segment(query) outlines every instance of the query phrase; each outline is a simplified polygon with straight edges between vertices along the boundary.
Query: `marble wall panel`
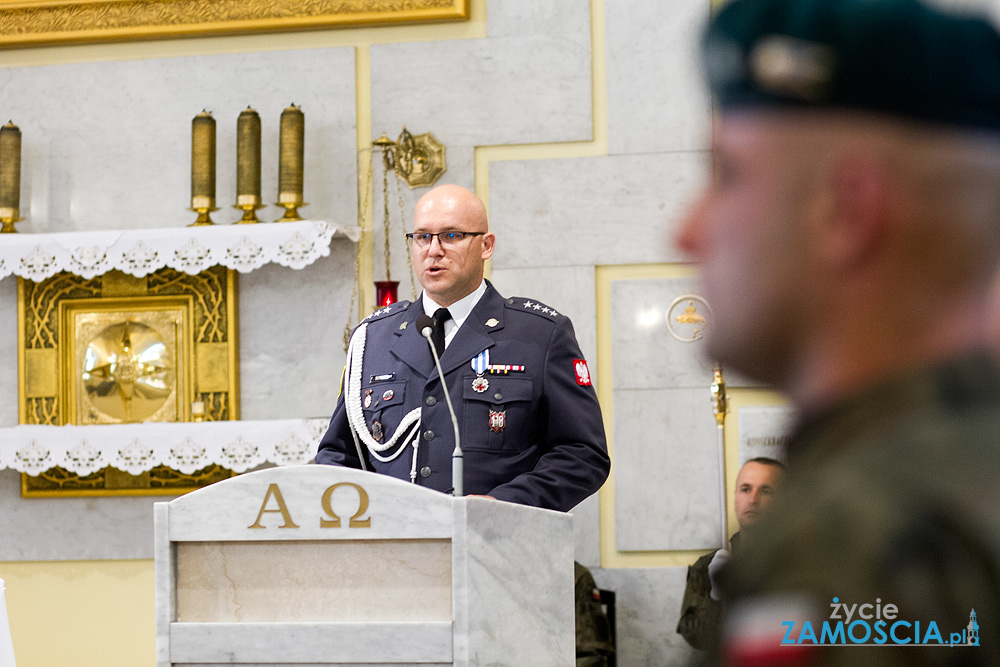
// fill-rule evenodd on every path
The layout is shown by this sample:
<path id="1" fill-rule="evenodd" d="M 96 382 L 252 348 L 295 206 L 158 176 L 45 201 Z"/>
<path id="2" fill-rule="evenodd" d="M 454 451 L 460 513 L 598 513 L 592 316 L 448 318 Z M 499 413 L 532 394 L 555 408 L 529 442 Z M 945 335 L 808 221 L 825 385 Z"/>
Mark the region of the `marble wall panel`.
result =
<path id="1" fill-rule="evenodd" d="M 754 406 L 741 408 L 738 413 L 739 440 L 739 465 L 741 466 L 748 460 L 755 457 L 763 456 L 785 461 L 786 457 L 785 447 L 793 424 L 794 412 L 792 408 L 781 406 Z"/>
<path id="2" fill-rule="evenodd" d="M 20 494 L 20 473 L 14 470 L 0 470 L 0 561 L 104 560 L 109 559 L 151 559 L 153 555 L 153 503 L 170 500 L 172 496 L 160 496 L 41 498 L 21 499 Z"/>
<path id="3" fill-rule="evenodd" d="M 590 31 L 575 33 L 381 45 L 371 46 L 372 126 L 375 132 L 387 131 L 393 137 L 405 124 L 415 135 L 429 131 L 448 147 L 587 140 L 592 137 Z"/>
<path id="4" fill-rule="evenodd" d="M 686 579 L 686 567 L 661 568 L 591 569 L 599 588 L 615 591 L 616 597 L 616 649 L 617 664 L 627 667 L 680 667 L 695 664 L 694 658 L 700 654 L 691 649 L 676 631 Z"/>
<path id="5" fill-rule="evenodd" d="M 720 503 L 717 430 L 705 389 L 661 389 L 615 390 L 613 402 L 614 427 L 613 450 L 614 457 L 616 546 L 619 551 L 650 551 L 706 549 L 720 546 Z"/>
<path id="6" fill-rule="evenodd" d="M 667 152 L 704 149 L 710 137 L 711 113 L 710 98 L 702 82 L 697 45 L 709 14 L 710 3 L 703 0 L 683 0 L 667 3 L 657 0 L 605 0 L 605 9 L 607 50 L 608 148 L 611 154 Z"/>
<path id="7" fill-rule="evenodd" d="M 697 281 L 693 278 L 664 278 L 643 280 L 618 280 L 611 283 L 611 303 L 613 374 L 614 388 L 641 389 L 691 387 L 704 389 L 706 398 L 713 377 L 712 364 L 705 358 L 704 339 L 684 343 L 672 335 L 668 327 L 668 312 L 673 301 L 680 296 L 697 293 Z M 696 303 L 699 312 L 707 317 L 703 306 Z M 677 329 L 681 335 L 689 335 L 688 331 Z M 683 311 L 683 303 L 674 312 Z"/>
<path id="8" fill-rule="evenodd" d="M 355 219 L 356 197 L 355 75 L 353 48 L 316 49 L 105 62 L 94 62 L 0 69 L 0 114 L 19 125 L 23 134 L 22 211 L 28 218 L 18 229 L 37 232 L 100 229 L 172 227 L 188 224 L 195 216 L 186 210 L 190 203 L 191 119 L 204 108 L 213 111 L 217 122 L 218 169 L 216 222 L 232 222 L 240 215 L 230 207 L 235 201 L 236 122 L 239 112 L 251 104 L 262 116 L 262 196 L 268 204 L 276 200 L 278 132 L 281 110 L 293 102 L 301 105 L 306 116 L 305 161 L 305 196 L 311 207 L 302 211 L 313 217 L 349 223 Z M 262 219 L 275 219 L 280 213 L 273 205 L 260 213 Z"/>
<path id="9" fill-rule="evenodd" d="M 9 277 L 0 281 L 0 426 L 11 426 L 18 424 L 18 357 L 17 278 Z"/>
<path id="10" fill-rule="evenodd" d="M 238 278 L 240 295 L 240 361 L 241 417 L 248 420 L 305 417 L 326 417 L 332 414 L 338 397 L 340 378 L 344 363 L 343 334 L 347 322 L 354 271 L 355 244 L 338 238 L 332 242 L 330 255 L 299 271 L 271 264 Z"/>
<path id="11" fill-rule="evenodd" d="M 487 37 L 495 37 L 511 35 L 576 33 L 590 31 L 590 4 L 588 0 L 537 0 L 533 2 L 525 2 L 521 0 L 490 0 L 487 7 Z"/>
<path id="12" fill-rule="evenodd" d="M 685 260 L 673 246 L 672 234 L 708 177 L 706 154 L 681 153 L 550 160 L 494 162 L 490 169 L 490 209 L 493 219 L 503 221 L 506 241 L 493 257 L 493 269 L 510 268 L 676 262 Z"/>
<path id="13" fill-rule="evenodd" d="M 490 280 L 504 296 L 527 296 L 546 304 L 571 319 L 581 350 L 591 366 L 591 371 L 596 379 L 598 370 L 596 366 L 596 317 L 594 268 L 590 266 L 568 266 L 564 267 L 519 269 L 491 269 Z M 506 234 L 503 239 L 498 239 L 498 247 L 509 240 Z"/>
<path id="14" fill-rule="evenodd" d="M 574 559 L 587 567 L 596 567 L 600 565 L 600 536 L 599 517 L 600 509 L 599 494 L 594 494 L 572 509 L 574 537 Z"/>

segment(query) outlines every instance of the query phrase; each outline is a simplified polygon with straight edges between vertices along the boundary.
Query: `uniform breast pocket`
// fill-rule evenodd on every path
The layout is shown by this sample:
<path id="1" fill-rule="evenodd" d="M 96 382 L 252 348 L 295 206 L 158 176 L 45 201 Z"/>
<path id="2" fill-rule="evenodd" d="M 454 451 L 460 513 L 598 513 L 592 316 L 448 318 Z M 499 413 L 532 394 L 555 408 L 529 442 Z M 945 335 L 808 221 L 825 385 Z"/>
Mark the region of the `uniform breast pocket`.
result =
<path id="1" fill-rule="evenodd" d="M 482 392 L 482 383 L 473 383 L 477 376 L 467 375 L 463 380 L 464 421 L 462 435 L 462 449 L 473 451 L 484 451 L 519 450 L 528 445 L 533 427 L 531 422 L 532 379 L 527 377 L 507 376 L 483 376 L 489 385 Z"/>
<path id="2" fill-rule="evenodd" d="M 373 436 L 377 440 L 382 441 L 391 436 L 402 417 L 404 398 L 405 382 L 396 382 L 394 383 L 375 383 L 362 387 L 361 398 L 365 419 Z"/>

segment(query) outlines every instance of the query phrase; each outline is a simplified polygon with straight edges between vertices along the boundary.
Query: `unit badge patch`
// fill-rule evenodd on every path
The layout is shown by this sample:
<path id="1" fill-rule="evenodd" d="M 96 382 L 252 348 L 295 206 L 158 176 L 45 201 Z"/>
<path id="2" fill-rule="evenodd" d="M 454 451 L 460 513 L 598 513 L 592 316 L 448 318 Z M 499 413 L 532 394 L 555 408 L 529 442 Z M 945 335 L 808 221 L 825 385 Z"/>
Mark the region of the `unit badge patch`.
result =
<path id="1" fill-rule="evenodd" d="M 591 378 L 587 362 L 583 359 L 575 359 L 573 361 L 576 378 L 578 385 L 585 386 L 591 386 L 592 384 Z"/>
<path id="2" fill-rule="evenodd" d="M 489 414 L 489 425 L 492 432 L 501 432 L 505 428 L 506 422 L 506 410 L 496 410 L 490 409 Z"/>

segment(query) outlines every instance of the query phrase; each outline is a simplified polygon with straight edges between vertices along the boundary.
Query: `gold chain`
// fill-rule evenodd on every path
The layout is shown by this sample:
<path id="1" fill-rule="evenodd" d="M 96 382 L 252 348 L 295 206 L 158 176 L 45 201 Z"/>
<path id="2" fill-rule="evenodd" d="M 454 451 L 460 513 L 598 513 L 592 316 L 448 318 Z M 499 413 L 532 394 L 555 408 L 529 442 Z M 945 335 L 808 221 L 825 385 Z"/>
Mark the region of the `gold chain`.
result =
<path id="1" fill-rule="evenodd" d="M 406 232 L 406 226 L 403 197 L 399 182 L 402 178 L 396 172 L 395 184 L 400 215 L 400 225 L 404 235 Z M 406 242 L 405 246 L 411 286 L 411 300 L 416 300 L 417 294 L 414 277 L 414 272 L 412 258 L 411 244 Z"/>
<path id="2" fill-rule="evenodd" d="M 348 318 L 344 328 L 343 337 L 344 353 L 348 350 L 353 320 L 353 315 L 356 301 L 358 306 L 357 317 L 360 322 L 361 316 L 361 304 L 358 292 L 360 276 L 361 242 L 359 238 L 355 259 L 355 275 L 352 288 L 350 305 L 348 309 Z M 363 178 L 362 203 L 358 210 L 357 226 L 365 233 L 364 226 L 369 208 L 369 194 L 371 189 L 372 173 L 372 167 L 370 158 L 368 164 L 368 169 L 362 175 L 361 162 L 361 155 L 371 149 L 362 149 L 358 154 L 358 168 L 359 178 Z"/>

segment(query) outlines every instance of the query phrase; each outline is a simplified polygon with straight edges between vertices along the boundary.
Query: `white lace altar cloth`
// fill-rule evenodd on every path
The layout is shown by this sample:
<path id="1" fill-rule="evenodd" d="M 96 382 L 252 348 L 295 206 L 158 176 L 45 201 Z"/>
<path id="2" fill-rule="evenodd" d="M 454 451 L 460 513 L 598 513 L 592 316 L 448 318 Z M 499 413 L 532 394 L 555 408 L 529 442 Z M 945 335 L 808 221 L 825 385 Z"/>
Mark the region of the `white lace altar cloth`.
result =
<path id="1" fill-rule="evenodd" d="M 329 419 L 292 419 L 263 421 L 159 422 L 106 425 L 21 425 L 0 429 L 0 469 L 10 468 L 34 476 L 58 466 L 84 477 L 110 465 L 135 476 L 161 464 L 186 474 L 191 474 L 209 465 L 218 464 L 239 473 L 268 462 L 281 466 L 311 463 Z"/>
<path id="2" fill-rule="evenodd" d="M 325 221 L 307 220 L 298 222 L 149 229 L 32 234 L 22 233 L 0 235 L 0 279 L 12 274 L 38 282 L 64 270 L 87 279 L 117 269 L 136 277 L 143 277 L 163 267 L 169 267 L 190 274 L 197 274 L 214 265 L 221 265 L 245 274 L 270 262 L 299 270 L 330 254 L 330 242 L 336 235 L 358 242 L 361 231 L 359 227 L 342 227 Z"/>

